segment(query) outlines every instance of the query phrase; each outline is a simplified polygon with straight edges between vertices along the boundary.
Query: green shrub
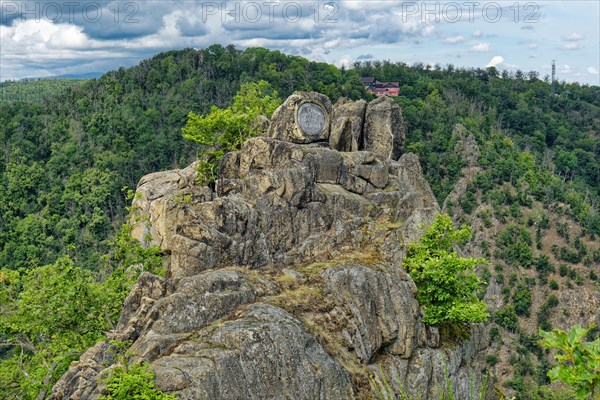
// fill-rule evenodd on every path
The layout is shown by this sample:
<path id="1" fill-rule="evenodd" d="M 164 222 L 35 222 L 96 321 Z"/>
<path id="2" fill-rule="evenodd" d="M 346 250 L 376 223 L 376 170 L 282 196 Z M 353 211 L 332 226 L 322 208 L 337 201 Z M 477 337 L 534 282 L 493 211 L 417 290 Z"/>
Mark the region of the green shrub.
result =
<path id="1" fill-rule="evenodd" d="M 531 296 L 531 291 L 520 282 L 515 289 L 513 296 L 513 302 L 516 313 L 520 316 L 530 317 Z"/>
<path id="2" fill-rule="evenodd" d="M 559 302 L 558 298 L 554 295 L 551 295 L 546 302 L 545 305 L 542 306 L 542 308 L 548 308 L 546 309 L 555 308 L 557 305 L 558 307 Z"/>
<path id="3" fill-rule="evenodd" d="M 532 262 L 533 256 L 531 248 L 532 241 L 530 232 L 526 229 L 513 224 L 509 226 L 501 232 L 496 242 L 498 249 L 495 256 L 502 259 L 509 265 L 519 265 L 529 269 Z"/>
<path id="4" fill-rule="evenodd" d="M 486 356 L 486 363 L 490 365 L 491 366 L 495 366 L 498 362 L 498 358 L 497 356 L 493 354 L 490 354 Z"/>
<path id="5" fill-rule="evenodd" d="M 570 236 L 569 238 L 569 233 L 570 229 L 569 228 L 568 223 L 564 222 L 565 223 L 557 222 L 556 227 L 558 235 L 565 239 L 568 243 Z"/>
<path id="6" fill-rule="evenodd" d="M 568 266 L 565 264 L 560 264 L 559 269 L 559 273 L 561 277 L 565 277 L 567 274 L 569 270 Z"/>
<path id="7" fill-rule="evenodd" d="M 424 308 L 423 322 L 433 325 L 456 324 L 485 321 L 489 316 L 486 311 L 486 304 L 475 297 L 477 290 L 484 282 L 473 271 L 476 266 L 487 263 L 485 259 L 460 257 L 453 249 L 454 245 L 466 243 L 471 236 L 468 228 L 464 227 L 457 230 L 453 229 L 450 217 L 446 214 L 440 214 L 426 231 L 420 243 L 411 243 L 404 264 L 406 269 L 413 279 L 417 287 L 417 299 Z"/>
<path id="8" fill-rule="evenodd" d="M 505 305 L 496 312 L 494 316 L 494 321 L 499 325 L 509 330 L 516 330 L 518 326 L 518 321 L 517 314 L 513 305 Z"/>
<path id="9" fill-rule="evenodd" d="M 556 280 L 551 280 L 549 284 L 550 289 L 554 290 L 558 290 L 559 288 L 559 286 Z"/>
<path id="10" fill-rule="evenodd" d="M 198 179 L 200 184 L 210 184 L 216 180 L 219 161 L 226 153 L 239 150 L 244 142 L 249 138 L 257 135 L 261 128 L 258 117 L 262 115 L 269 117 L 281 103 L 276 91 L 272 89 L 269 83 L 265 81 L 260 81 L 256 83 L 244 83 L 234 98 L 233 106 L 223 109 L 213 106 L 210 113 L 204 116 L 189 113 L 187 123 L 181 130 L 184 138 L 200 144 L 204 147 L 199 154 Z"/>
<path id="11" fill-rule="evenodd" d="M 498 272 L 496 276 L 496 283 L 500 284 L 504 284 L 504 277 L 503 273 L 499 272 Z"/>
<path id="12" fill-rule="evenodd" d="M 600 248 L 596 248 L 593 252 L 592 254 L 592 258 L 595 263 L 600 263 Z"/>
<path id="13" fill-rule="evenodd" d="M 577 263 L 581 261 L 581 255 L 577 251 L 569 249 L 570 248 L 565 247 L 561 247 L 557 258 L 563 261 L 566 261 L 572 263 Z"/>
<path id="14" fill-rule="evenodd" d="M 538 326 L 541 328 L 539 329 L 548 330 L 552 329 L 552 326 L 549 321 L 550 315 L 551 317 L 552 309 L 558 306 L 559 302 L 558 298 L 554 295 L 550 295 L 548 299 L 540 308 L 537 314 Z"/>
<path id="15" fill-rule="evenodd" d="M 580 237 L 576 237 L 574 242 L 574 246 L 578 253 L 580 259 L 587 255 L 588 254 L 588 250 L 585 244 L 581 241 Z"/>
<path id="16" fill-rule="evenodd" d="M 489 334 L 490 342 L 495 342 L 501 340 L 500 336 L 500 332 L 497 326 L 494 326 L 490 328 Z"/>
<path id="17" fill-rule="evenodd" d="M 542 254 L 534 258 L 532 263 L 536 270 L 541 273 L 546 273 L 555 272 L 555 268 L 549 260 L 548 256 L 544 254 Z"/>
<path id="18" fill-rule="evenodd" d="M 467 193 L 459 199 L 459 204 L 465 213 L 466 214 L 470 214 L 476 206 L 477 200 L 473 190 L 475 190 L 474 189 L 470 187 L 468 188 L 467 189 Z"/>
<path id="19" fill-rule="evenodd" d="M 144 364 L 135 364 L 131 365 L 119 366 L 114 369 L 107 380 L 107 394 L 100 396 L 100 400 L 176 400 L 178 397 L 161 392 L 155 388 L 154 375 Z"/>

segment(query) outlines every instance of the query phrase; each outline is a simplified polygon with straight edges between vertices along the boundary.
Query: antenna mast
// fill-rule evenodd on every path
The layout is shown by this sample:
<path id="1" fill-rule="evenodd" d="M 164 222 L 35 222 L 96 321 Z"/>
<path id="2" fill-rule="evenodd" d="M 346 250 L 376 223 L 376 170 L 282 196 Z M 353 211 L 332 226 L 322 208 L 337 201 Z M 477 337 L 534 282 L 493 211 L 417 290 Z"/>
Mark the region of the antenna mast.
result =
<path id="1" fill-rule="evenodd" d="M 551 94 L 554 95 L 555 93 L 555 60 L 552 60 L 552 72 L 551 89 Z"/>

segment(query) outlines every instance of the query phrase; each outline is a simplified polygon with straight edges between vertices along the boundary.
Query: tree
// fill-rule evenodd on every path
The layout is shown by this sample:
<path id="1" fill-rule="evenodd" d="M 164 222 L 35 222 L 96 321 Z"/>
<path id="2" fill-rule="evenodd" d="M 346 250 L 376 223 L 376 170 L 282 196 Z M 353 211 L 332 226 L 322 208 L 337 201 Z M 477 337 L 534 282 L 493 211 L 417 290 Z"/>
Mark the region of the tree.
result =
<path id="1" fill-rule="evenodd" d="M 484 282 L 473 271 L 474 267 L 489 262 L 481 258 L 470 258 L 460 257 L 452 248 L 457 245 L 463 244 L 470 239 L 471 235 L 470 231 L 466 226 L 457 230 L 453 229 L 452 222 L 448 214 L 439 214 L 421 239 L 421 243 L 413 243 L 409 245 L 408 253 L 404 263 L 406 269 L 415 282 L 417 289 L 417 299 L 424 309 L 423 322 L 433 325 L 458 324 L 486 321 L 489 315 L 486 311 L 486 304 L 478 299 L 476 295 L 477 290 Z"/>
<path id="2" fill-rule="evenodd" d="M 549 332 L 539 329 L 539 335 L 543 338 L 539 343 L 546 348 L 559 350 L 553 357 L 559 363 L 548 372 L 548 376 L 552 382 L 559 380 L 574 388 L 577 399 L 597 398 L 600 394 L 600 339 L 590 342 L 582 341 L 593 328 L 592 325 L 586 330 L 579 325 L 575 325 L 569 333 L 556 328 Z"/>
<path id="3" fill-rule="evenodd" d="M 244 83 L 234 98 L 233 105 L 224 109 L 213 106 L 210 113 L 204 116 L 198 115 L 190 111 L 186 126 L 182 128 L 183 138 L 199 143 L 205 148 L 200 151 L 199 179 L 201 184 L 207 184 L 213 182 L 217 177 L 218 162 L 226 153 L 239 150 L 245 140 L 256 135 L 260 130 L 259 116 L 270 116 L 281 103 L 276 91 L 271 88 L 270 84 L 264 81 L 260 81 L 256 83 Z"/>
<path id="4" fill-rule="evenodd" d="M 55 264 L 30 270 L 21 276 L 16 271 L 0 270 L 0 336 L 1 340 L 0 345 L 9 351 L 0 362 L 0 398 L 44 398 L 51 385 L 77 356 L 95 342 L 109 326 L 101 312 L 103 299 L 99 292 L 95 291 L 91 273 L 75 266 L 69 258 L 61 258 Z"/>
<path id="5" fill-rule="evenodd" d="M 79 267 L 68 257 L 59 258 L 54 264 L 21 271 L 0 269 L 0 399 L 25 399 L 44 398 L 53 385 L 67 369 L 70 362 L 76 360 L 79 355 L 104 336 L 106 332 L 114 328 L 120 314 L 123 302 L 140 269 L 130 267 L 137 264 L 155 272 L 160 268 L 162 259 L 156 246 L 144 247 L 130 236 L 131 226 L 126 224 L 119 235 L 111 243 L 112 252 L 103 257 L 105 268 L 97 274 Z"/>

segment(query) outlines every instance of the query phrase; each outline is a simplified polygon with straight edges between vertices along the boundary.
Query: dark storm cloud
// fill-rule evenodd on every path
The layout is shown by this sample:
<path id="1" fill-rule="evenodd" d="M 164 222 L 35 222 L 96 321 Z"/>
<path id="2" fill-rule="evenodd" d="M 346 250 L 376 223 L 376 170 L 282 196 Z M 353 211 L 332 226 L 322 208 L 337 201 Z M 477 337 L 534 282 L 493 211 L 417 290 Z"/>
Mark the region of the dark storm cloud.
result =
<path id="1" fill-rule="evenodd" d="M 169 12 L 175 3 L 171 1 L 142 1 L 138 0 L 104 1 L 47 0 L 29 1 L 9 1 L 2 1 L 2 17 L 0 21 L 2 25 L 11 26 L 14 22 L 31 21 L 47 21 L 57 24 L 73 24 L 82 28 L 90 38 L 103 40 L 116 39 L 130 39 L 147 35 L 156 32 L 161 25 L 162 16 Z"/>
<path id="2" fill-rule="evenodd" d="M 280 1 L 269 7 L 262 1 L 247 1 L 121 0 L 115 1 L 39 0 L 27 10 L 5 8 L 23 1 L 0 0 L 4 10 L 1 23 L 5 26 L 2 46 L 3 74 L 8 77 L 58 75 L 68 72 L 83 72 L 92 68 L 97 71 L 135 64 L 134 60 L 145 58 L 164 50 L 188 47 L 204 47 L 214 43 L 226 45 L 232 43 L 239 47 L 261 46 L 324 61 L 326 55 L 339 48 L 353 48 L 384 43 L 398 43 L 408 38 L 414 40 L 423 35 L 423 29 L 429 25 L 413 21 L 402 22 L 402 18 L 390 6 L 391 2 L 373 1 L 367 3 L 335 2 Z M 61 12 L 57 13 L 57 4 Z"/>

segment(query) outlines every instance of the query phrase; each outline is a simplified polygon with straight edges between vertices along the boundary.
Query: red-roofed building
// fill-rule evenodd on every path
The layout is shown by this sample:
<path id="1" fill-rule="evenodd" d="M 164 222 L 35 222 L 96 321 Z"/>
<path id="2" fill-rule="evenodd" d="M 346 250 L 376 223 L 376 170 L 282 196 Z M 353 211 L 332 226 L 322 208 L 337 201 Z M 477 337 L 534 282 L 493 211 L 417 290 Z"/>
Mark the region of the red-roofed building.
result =
<path id="1" fill-rule="evenodd" d="M 400 92 L 400 87 L 399 82 L 381 82 L 376 80 L 372 77 L 362 77 L 361 80 L 365 86 L 368 93 L 372 93 L 379 97 L 384 95 L 391 96 L 399 96 Z"/>

